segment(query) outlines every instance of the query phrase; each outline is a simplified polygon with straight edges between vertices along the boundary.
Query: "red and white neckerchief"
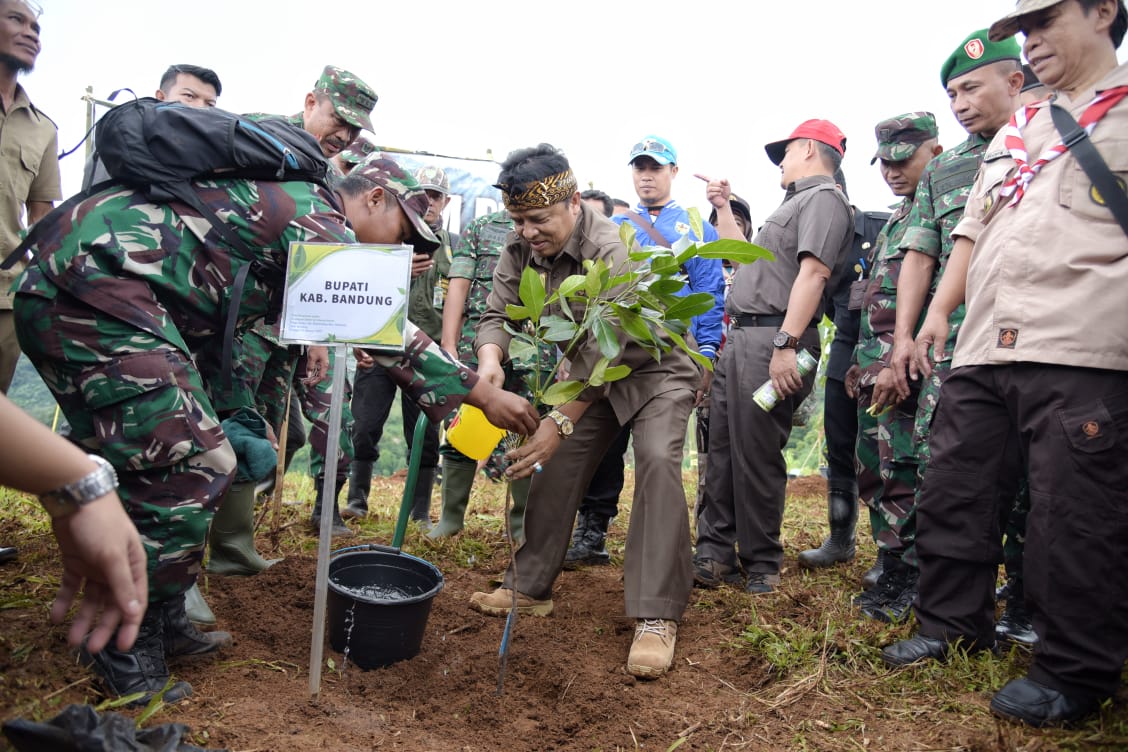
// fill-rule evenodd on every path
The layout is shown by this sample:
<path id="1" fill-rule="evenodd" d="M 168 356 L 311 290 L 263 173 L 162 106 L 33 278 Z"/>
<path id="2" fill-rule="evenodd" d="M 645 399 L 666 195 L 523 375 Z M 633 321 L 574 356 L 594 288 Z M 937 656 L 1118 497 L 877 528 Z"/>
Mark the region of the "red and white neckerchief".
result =
<path id="1" fill-rule="evenodd" d="M 1021 201 L 1027 186 L 1046 164 L 1067 151 L 1067 148 L 1061 139 L 1044 151 L 1033 164 L 1029 164 L 1022 130 L 1033 116 L 1045 107 L 1028 106 L 1017 110 L 1003 130 L 1005 145 L 1015 162 L 1018 169 L 1000 188 L 1000 198 L 1013 197 L 1008 205 L 1015 206 Z M 1092 100 L 1078 120 L 1079 126 L 1090 136 L 1097 123 L 1114 106 L 1128 95 L 1128 86 L 1118 86 L 1103 91 Z"/>

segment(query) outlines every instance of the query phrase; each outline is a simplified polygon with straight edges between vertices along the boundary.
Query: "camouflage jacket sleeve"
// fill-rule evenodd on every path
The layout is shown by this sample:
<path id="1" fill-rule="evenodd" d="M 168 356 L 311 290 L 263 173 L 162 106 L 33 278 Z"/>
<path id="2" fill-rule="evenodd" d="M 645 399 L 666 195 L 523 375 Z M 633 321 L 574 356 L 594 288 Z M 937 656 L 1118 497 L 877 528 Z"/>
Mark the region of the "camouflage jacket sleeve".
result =
<path id="1" fill-rule="evenodd" d="M 386 368 L 390 376 L 409 398 L 416 402 L 432 422 L 437 422 L 456 410 L 479 380 L 477 374 L 457 362 L 422 331 L 409 321 L 406 332 L 407 345 L 404 354 L 393 354 L 370 352 L 376 362 Z"/>
<path id="2" fill-rule="evenodd" d="M 911 211 L 907 220 L 907 228 L 900 244 L 901 249 L 918 251 L 934 258 L 939 258 L 941 248 L 940 235 L 933 197 L 933 178 L 941 157 L 936 157 L 927 165 L 918 185 Z"/>
<path id="3" fill-rule="evenodd" d="M 464 232 L 460 243 L 452 245 L 452 258 L 447 274 L 447 278 L 474 279 L 479 246 L 479 233 L 485 222 L 487 217 L 482 217 L 473 221 Z"/>

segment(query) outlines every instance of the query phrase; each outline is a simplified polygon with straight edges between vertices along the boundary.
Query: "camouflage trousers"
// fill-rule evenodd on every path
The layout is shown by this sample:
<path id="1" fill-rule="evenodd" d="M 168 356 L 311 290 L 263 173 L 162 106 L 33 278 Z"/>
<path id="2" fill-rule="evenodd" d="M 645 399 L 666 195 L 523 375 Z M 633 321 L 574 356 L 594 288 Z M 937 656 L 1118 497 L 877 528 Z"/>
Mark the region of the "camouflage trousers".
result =
<path id="1" fill-rule="evenodd" d="M 915 388 L 906 400 L 876 418 L 867 412 L 872 404 L 873 386 L 864 386 L 859 389 L 858 412 L 859 429 L 856 457 L 859 497 L 869 508 L 873 538 L 879 549 L 900 556 L 912 565 L 916 566 L 913 542 L 915 538 L 916 489 L 918 484 L 918 463 L 914 437 L 914 421 L 917 410 L 917 394 Z"/>
<path id="2" fill-rule="evenodd" d="M 254 331 L 242 335 L 235 360 L 243 362 L 248 378 L 253 378 L 252 387 L 257 408 L 277 434 L 281 429 L 291 385 L 298 398 L 302 413 L 311 424 L 309 435 L 310 450 L 310 474 L 316 478 L 323 475 L 327 447 L 329 410 L 331 405 L 332 377 L 328 378 L 312 387 L 307 387 L 302 381 L 305 376 L 305 359 L 300 347 L 280 345 Z M 352 456 L 351 428 L 352 416 L 349 406 L 351 390 L 346 380 L 345 401 L 343 405 L 337 467 L 338 478 L 346 477 Z M 330 375 L 334 366 L 334 348 L 329 348 Z"/>
<path id="3" fill-rule="evenodd" d="M 192 356 L 155 336 L 100 313 L 61 291 L 53 300 L 25 294 L 17 297 L 16 324 L 21 346 L 58 402 L 71 427 L 70 438 L 89 451 L 104 456 L 115 468 L 119 478 L 118 492 L 141 537 L 147 556 L 150 603 L 177 597 L 193 585 L 200 570 L 209 527 L 217 504 L 232 482 L 237 462 Z"/>

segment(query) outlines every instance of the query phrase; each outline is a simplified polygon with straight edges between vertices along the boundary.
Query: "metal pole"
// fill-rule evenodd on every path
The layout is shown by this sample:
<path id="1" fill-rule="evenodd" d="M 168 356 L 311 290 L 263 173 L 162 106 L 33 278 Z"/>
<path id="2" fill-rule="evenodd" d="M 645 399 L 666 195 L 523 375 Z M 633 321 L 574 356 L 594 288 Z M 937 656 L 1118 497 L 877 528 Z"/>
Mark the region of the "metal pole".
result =
<path id="1" fill-rule="evenodd" d="M 329 346 L 332 357 L 332 389 L 324 473 L 315 592 L 314 612 L 310 658 L 309 685 L 311 700 L 316 701 L 319 695 L 327 602 L 327 584 L 330 548 L 335 514 L 331 511 L 336 505 L 336 482 L 340 432 L 347 366 L 346 344 L 334 344 Z"/>

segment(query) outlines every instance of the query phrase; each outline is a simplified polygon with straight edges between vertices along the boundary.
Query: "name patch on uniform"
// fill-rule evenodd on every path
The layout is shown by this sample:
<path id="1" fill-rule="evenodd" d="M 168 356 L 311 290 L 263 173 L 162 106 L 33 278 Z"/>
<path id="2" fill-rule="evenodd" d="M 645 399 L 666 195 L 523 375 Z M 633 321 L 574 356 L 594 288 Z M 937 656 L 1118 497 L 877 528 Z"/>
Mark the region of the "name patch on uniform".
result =
<path id="1" fill-rule="evenodd" d="M 997 340 L 997 348 L 1012 349 L 1015 348 L 1019 332 L 1017 328 L 1004 328 L 999 330 Z"/>

